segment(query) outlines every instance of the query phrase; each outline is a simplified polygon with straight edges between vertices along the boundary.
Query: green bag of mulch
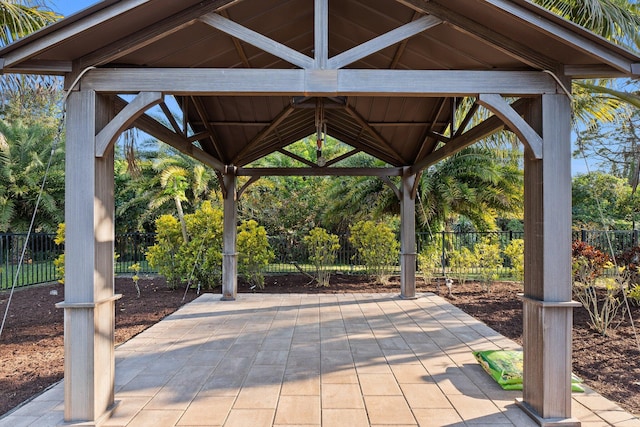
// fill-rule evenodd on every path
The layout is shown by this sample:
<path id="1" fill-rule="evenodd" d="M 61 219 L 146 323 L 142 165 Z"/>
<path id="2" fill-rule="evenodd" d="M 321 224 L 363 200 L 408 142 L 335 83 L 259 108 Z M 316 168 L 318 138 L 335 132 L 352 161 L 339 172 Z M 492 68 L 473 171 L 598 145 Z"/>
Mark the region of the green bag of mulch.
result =
<path id="1" fill-rule="evenodd" d="M 523 351 L 492 350 L 474 351 L 473 354 L 485 371 L 505 390 L 522 390 L 523 364 Z M 583 380 L 572 374 L 572 391 L 577 392 L 584 392 L 584 389 L 579 385 Z"/>

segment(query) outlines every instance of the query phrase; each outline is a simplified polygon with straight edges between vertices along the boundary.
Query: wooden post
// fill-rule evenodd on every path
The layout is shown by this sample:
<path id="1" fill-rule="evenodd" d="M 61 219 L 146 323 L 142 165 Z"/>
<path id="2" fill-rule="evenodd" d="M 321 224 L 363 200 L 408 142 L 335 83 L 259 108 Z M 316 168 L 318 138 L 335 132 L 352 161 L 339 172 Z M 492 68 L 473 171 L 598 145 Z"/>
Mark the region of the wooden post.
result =
<path id="1" fill-rule="evenodd" d="M 223 184 L 225 188 L 224 199 L 224 220 L 223 243 L 222 288 L 223 295 L 221 299 L 224 301 L 232 301 L 236 299 L 237 291 L 237 254 L 236 250 L 237 224 L 237 197 L 236 184 L 237 180 L 234 168 L 229 167 L 223 177 Z"/>
<path id="2" fill-rule="evenodd" d="M 576 303 L 572 302 L 571 252 L 571 182 L 570 101 L 565 94 L 549 94 L 533 103 L 527 121 L 543 136 L 543 159 L 535 160 L 528 149 L 525 155 L 525 278 L 523 304 L 524 340 L 524 382 L 523 399 L 518 404 L 540 425 L 580 426 L 580 422 L 571 418 L 571 342 L 572 311 Z"/>
<path id="3" fill-rule="evenodd" d="M 410 299 L 416 298 L 416 287 L 415 283 L 416 267 L 416 256 L 415 211 L 415 200 L 412 194 L 416 179 L 416 174 L 410 174 L 410 168 L 405 168 L 402 179 L 401 198 L 401 253 L 400 257 L 401 277 L 401 298 Z"/>
<path id="4" fill-rule="evenodd" d="M 114 294 L 114 163 L 113 146 L 106 151 L 103 158 L 95 158 L 95 136 L 111 117 L 111 100 L 89 90 L 72 93 L 68 101 L 66 144 L 66 185 L 65 208 L 66 233 L 65 252 L 65 301 L 56 306 L 64 309 L 65 378 L 65 396 L 64 413 L 66 422 L 80 422 L 84 425 L 96 425 L 109 416 L 114 405 L 114 301 L 119 297 Z"/>

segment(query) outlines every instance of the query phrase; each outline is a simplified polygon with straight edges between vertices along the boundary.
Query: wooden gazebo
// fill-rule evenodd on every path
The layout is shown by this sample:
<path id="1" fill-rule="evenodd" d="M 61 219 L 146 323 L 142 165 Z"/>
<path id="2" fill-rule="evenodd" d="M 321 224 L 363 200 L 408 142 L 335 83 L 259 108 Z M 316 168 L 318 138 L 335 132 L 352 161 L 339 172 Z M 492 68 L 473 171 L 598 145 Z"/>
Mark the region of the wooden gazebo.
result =
<path id="1" fill-rule="evenodd" d="M 217 170 L 224 188 L 225 232 L 223 254 L 223 300 L 233 300 L 236 295 L 236 201 L 241 192 L 236 183 L 239 176 L 295 175 L 378 176 L 392 185 L 388 177 L 401 176 L 401 186 L 394 189 L 401 203 L 401 297 L 415 298 L 415 198 L 418 178 L 424 169 L 501 129 L 513 130 L 525 147 L 525 246 L 524 335 L 525 369 L 523 407 L 542 425 L 580 425 L 571 416 L 570 380 L 572 311 L 570 233 L 571 217 L 570 124 L 571 118 L 570 89 L 573 78 L 639 76 L 640 58 L 524 0 L 106 0 L 0 50 L 0 66 L 3 72 L 63 75 L 68 90 L 66 160 L 66 243 L 65 316 L 65 420 L 97 425 L 108 416 L 114 403 L 114 295 L 113 279 L 114 219 L 113 145 L 123 131 L 134 126 Z M 353 147 L 353 151 L 336 159 L 304 159 L 286 151 L 289 144 L 321 130 Z M 249 167 L 252 162 L 278 150 L 298 160 L 300 168 L 261 169 Z M 357 152 L 365 152 L 387 163 L 385 168 L 340 168 L 340 161 Z M 164 101 L 172 95 L 182 110 L 183 120 L 175 120 Z M 480 124 L 469 125 L 479 105 L 494 114 Z M 158 104 L 166 114 L 161 122 L 144 113 Z M 475 103 L 468 113 L 459 109 L 466 97 Z"/>

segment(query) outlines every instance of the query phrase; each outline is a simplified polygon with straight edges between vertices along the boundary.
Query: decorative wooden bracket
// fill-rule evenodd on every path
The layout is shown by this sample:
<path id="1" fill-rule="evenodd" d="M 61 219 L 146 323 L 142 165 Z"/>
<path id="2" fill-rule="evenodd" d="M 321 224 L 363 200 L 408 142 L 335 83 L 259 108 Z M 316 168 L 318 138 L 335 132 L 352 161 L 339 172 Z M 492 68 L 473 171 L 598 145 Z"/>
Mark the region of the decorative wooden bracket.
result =
<path id="1" fill-rule="evenodd" d="M 96 136 L 95 141 L 95 157 L 103 157 L 105 153 L 115 142 L 122 132 L 132 125 L 147 109 L 155 105 L 162 103 L 164 98 L 162 93 L 158 92 L 140 92 L 137 96 L 118 113 L 115 118 L 108 123 Z"/>
<path id="2" fill-rule="evenodd" d="M 402 196 L 401 191 L 391 180 L 388 176 L 379 176 L 378 178 L 382 180 L 394 193 L 399 200 L 402 200 Z"/>
<path id="3" fill-rule="evenodd" d="M 503 97 L 497 94 L 480 94 L 477 100 L 478 104 L 482 105 L 491 111 L 503 121 L 518 137 L 521 141 L 529 147 L 535 158 L 539 160 L 543 158 L 543 139 L 504 99 Z"/>

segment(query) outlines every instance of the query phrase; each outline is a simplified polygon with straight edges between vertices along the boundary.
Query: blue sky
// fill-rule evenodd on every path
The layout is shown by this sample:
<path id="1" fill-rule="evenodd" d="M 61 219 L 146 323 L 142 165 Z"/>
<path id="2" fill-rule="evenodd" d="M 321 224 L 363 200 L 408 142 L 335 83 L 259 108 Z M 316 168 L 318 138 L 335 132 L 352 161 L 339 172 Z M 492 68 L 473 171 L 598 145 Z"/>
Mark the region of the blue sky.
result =
<path id="1" fill-rule="evenodd" d="M 68 16 L 72 14 L 88 7 L 94 4 L 99 2 L 101 0 L 51 0 L 49 3 L 51 7 L 54 11 L 59 13 L 64 16 Z"/>

